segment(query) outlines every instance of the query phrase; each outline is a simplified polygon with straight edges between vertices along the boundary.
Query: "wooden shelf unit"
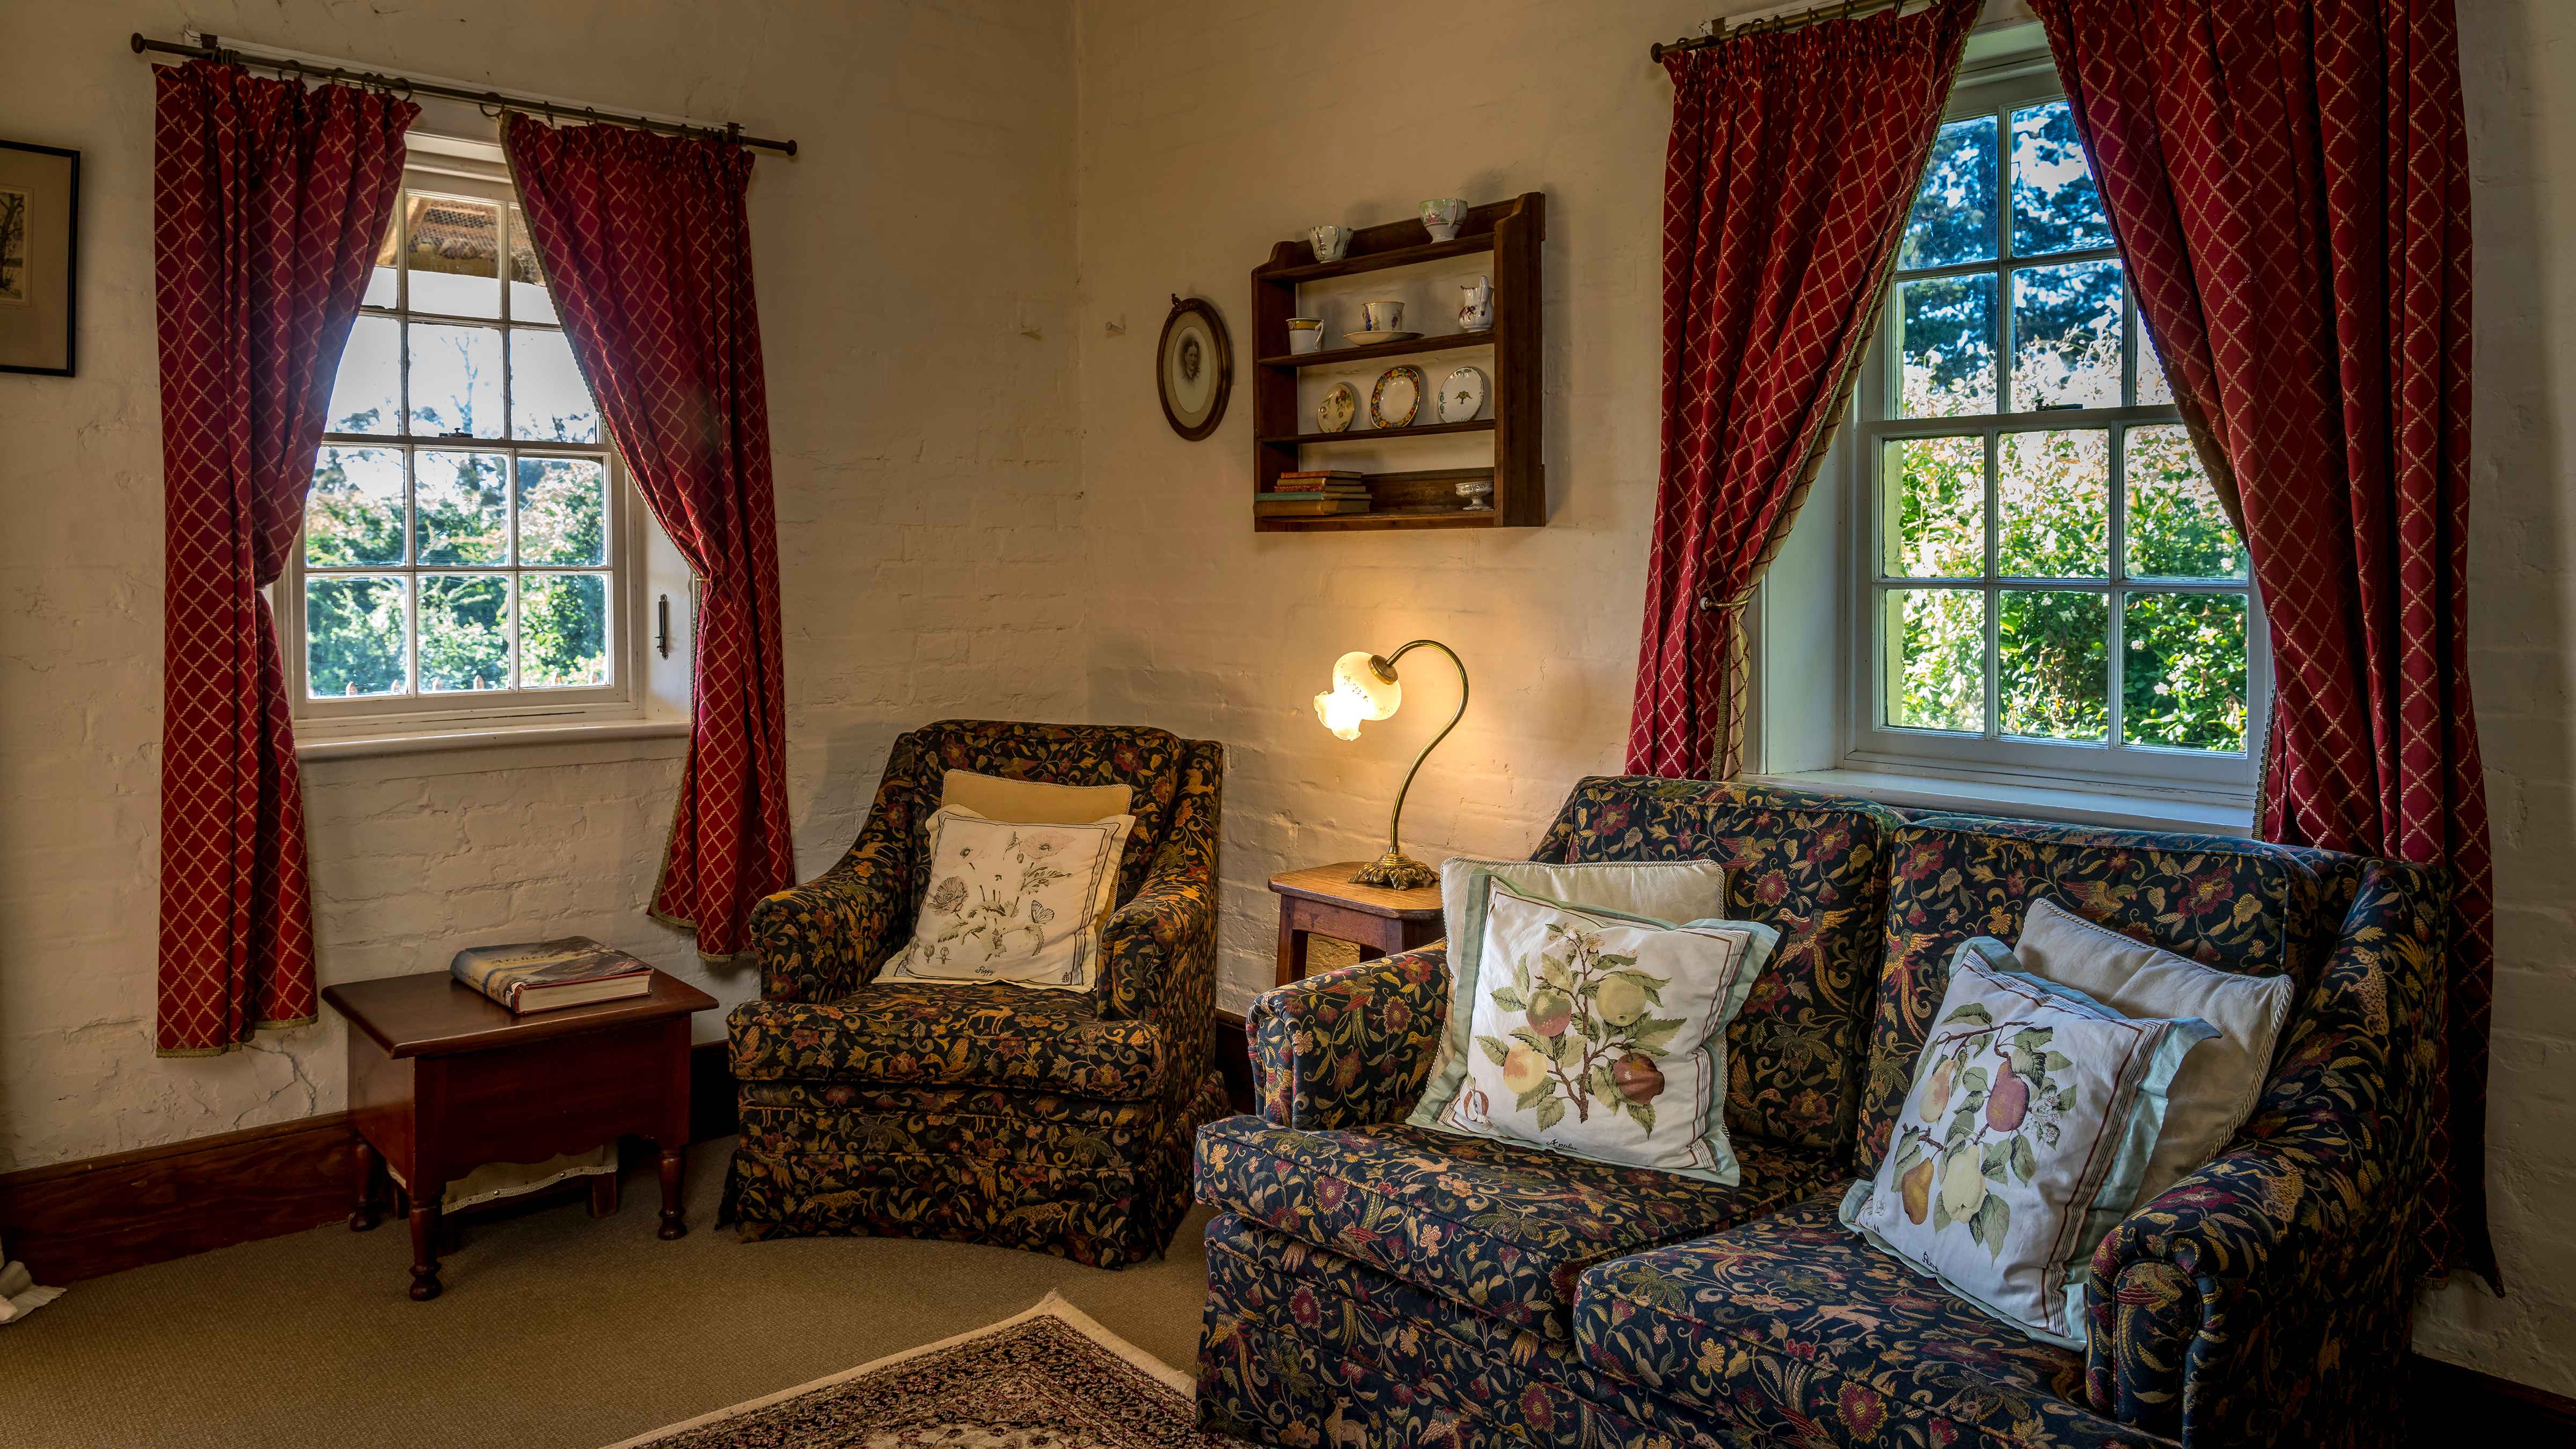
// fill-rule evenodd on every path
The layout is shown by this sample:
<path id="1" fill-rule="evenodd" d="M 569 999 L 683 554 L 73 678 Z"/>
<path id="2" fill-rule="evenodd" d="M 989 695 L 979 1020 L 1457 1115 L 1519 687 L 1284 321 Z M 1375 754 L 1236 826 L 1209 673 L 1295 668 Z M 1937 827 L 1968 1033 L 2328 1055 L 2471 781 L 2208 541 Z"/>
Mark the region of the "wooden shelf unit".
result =
<path id="1" fill-rule="evenodd" d="M 1421 222 L 1411 219 L 1358 229 L 1341 261 L 1317 263 L 1304 236 L 1281 241 L 1252 276 L 1252 377 L 1255 447 L 1254 493 L 1276 491 L 1281 474 L 1299 469 L 1302 448 L 1336 443 L 1389 441 L 1490 431 L 1494 439 L 1493 467 L 1380 472 L 1368 475 L 1374 501 L 1370 513 L 1306 517 L 1255 517 L 1256 532 L 1339 532 L 1436 528 L 1534 527 L 1545 524 L 1547 511 L 1542 453 L 1541 245 L 1545 234 L 1545 194 L 1534 191 L 1509 200 L 1471 207 L 1452 241 L 1427 243 Z M 1298 284 L 1483 254 L 1490 253 L 1496 315 L 1491 330 L 1291 354 L 1286 320 L 1298 314 Z M 1343 434 L 1314 432 L 1299 408 L 1298 379 L 1306 369 L 1459 349 L 1491 346 L 1489 417 L 1463 423 L 1434 423 L 1399 429 L 1371 429 L 1362 416 Z M 1495 484 L 1490 510 L 1465 511 L 1451 490 L 1456 481 L 1489 473 Z"/>

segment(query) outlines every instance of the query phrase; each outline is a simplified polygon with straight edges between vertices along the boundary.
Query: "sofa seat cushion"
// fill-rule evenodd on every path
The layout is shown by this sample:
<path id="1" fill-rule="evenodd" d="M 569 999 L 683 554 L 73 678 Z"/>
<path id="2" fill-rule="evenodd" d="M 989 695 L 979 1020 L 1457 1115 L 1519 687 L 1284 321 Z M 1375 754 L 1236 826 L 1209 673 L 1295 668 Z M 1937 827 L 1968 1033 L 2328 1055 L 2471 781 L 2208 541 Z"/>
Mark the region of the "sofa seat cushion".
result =
<path id="1" fill-rule="evenodd" d="M 1107 1101 L 1143 1101 L 1155 1097 L 1163 1084 L 1165 1051 L 1161 1030 L 1150 1021 L 1100 1018 L 1094 994 L 1033 990 L 1001 983 L 923 985 L 879 982 L 831 1004 L 755 1001 L 734 1009 L 729 1032 L 732 1069 L 739 1081 L 817 1081 L 922 1086 L 995 1087 L 1028 1092 L 1054 1092 Z"/>
<path id="2" fill-rule="evenodd" d="M 1833 1190 L 1723 1233 L 1595 1265 L 1582 1275 L 1570 1322 L 1585 1363 L 1678 1402 L 1795 1442 L 1966 1444 L 2009 1446 L 2149 1446 L 2171 1442 L 2100 1416 L 2086 1404 L 2083 1354 L 2036 1342 L 1869 1245 L 1835 1221 Z"/>
<path id="3" fill-rule="evenodd" d="M 1712 1233 L 1810 1194 L 1838 1176 L 1829 1158 L 1751 1142 L 1740 1150 L 1741 1182 L 1733 1188 L 1665 1173 L 1574 1159 L 1519 1144 L 1392 1123 L 1355 1131 L 1309 1131 L 1275 1127 L 1256 1116 L 1213 1122 L 1198 1138 L 1199 1199 L 1313 1245 L 1348 1257 L 1505 1322 L 1564 1341 L 1576 1277 L 1590 1264 L 1659 1245 Z"/>

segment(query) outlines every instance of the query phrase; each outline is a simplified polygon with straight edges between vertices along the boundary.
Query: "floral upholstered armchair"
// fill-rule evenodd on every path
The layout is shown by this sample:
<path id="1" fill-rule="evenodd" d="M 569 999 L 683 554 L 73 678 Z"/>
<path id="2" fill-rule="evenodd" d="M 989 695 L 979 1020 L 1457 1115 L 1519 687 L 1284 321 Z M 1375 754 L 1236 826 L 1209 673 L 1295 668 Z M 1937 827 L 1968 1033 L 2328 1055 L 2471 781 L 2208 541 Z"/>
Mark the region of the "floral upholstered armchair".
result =
<path id="1" fill-rule="evenodd" d="M 747 1237 L 842 1233 L 951 1238 L 1055 1253 L 1094 1266 L 1119 1267 L 1160 1254 L 1190 1203 L 1193 1134 L 1227 1109 L 1212 1059 L 1215 915 L 1223 749 L 1150 728 L 944 721 L 899 737 L 858 841 L 823 877 L 761 901 L 750 920 L 764 998 L 738 1007 L 729 1020 L 729 1056 L 740 1090 L 741 1127 L 721 1213 Z M 924 890 L 925 829 L 949 768 L 1065 785 L 1130 785 L 1136 822 L 1124 848 L 1115 910 L 1102 934 L 1102 972 L 1094 990 L 1080 993 L 995 983 L 925 984 L 878 981 L 879 968 L 907 941 Z"/>

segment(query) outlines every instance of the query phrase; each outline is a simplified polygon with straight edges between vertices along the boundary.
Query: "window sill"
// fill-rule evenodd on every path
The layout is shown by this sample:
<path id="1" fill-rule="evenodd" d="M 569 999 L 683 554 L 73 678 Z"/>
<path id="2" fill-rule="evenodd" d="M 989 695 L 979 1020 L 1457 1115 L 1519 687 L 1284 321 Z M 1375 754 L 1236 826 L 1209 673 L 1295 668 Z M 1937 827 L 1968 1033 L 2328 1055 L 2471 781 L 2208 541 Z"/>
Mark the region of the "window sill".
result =
<path id="1" fill-rule="evenodd" d="M 504 724 L 462 722 L 383 733 L 297 738 L 298 761 L 327 760 L 553 744 L 570 744 L 687 737 L 691 725 L 687 719 L 657 717 L 583 721 L 555 724 Z"/>
<path id="2" fill-rule="evenodd" d="M 2251 808 L 2066 787 L 2045 787 L 1853 770 L 1823 770 L 1780 775 L 1746 776 L 1749 781 L 1853 795 L 1891 806 L 2034 819 L 2081 825 L 2243 837 L 2252 835 Z"/>

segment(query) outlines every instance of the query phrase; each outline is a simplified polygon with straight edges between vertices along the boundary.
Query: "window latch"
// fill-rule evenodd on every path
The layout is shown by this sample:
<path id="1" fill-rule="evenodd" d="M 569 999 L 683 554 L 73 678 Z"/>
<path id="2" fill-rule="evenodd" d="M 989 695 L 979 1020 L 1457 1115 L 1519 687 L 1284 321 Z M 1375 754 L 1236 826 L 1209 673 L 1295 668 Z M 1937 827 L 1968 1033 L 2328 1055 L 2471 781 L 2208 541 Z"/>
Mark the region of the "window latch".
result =
<path id="1" fill-rule="evenodd" d="M 670 653 L 670 602 L 667 592 L 657 596 L 657 628 L 656 649 L 661 657 L 668 658 Z"/>

